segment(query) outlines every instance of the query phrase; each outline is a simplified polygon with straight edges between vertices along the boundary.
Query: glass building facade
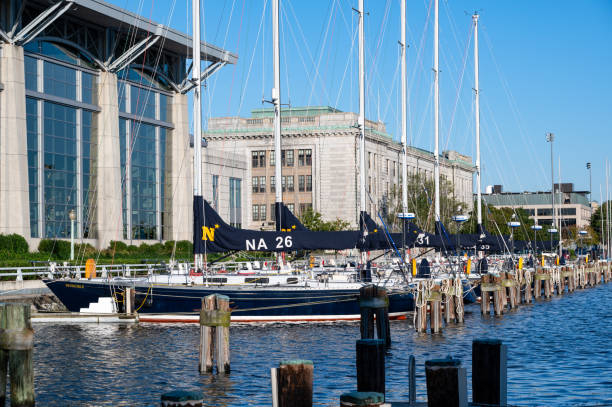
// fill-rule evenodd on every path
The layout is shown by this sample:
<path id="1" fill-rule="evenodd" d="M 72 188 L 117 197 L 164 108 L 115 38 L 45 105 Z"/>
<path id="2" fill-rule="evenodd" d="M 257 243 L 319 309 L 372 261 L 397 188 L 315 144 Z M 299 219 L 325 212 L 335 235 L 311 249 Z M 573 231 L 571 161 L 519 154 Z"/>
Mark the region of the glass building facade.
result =
<path id="1" fill-rule="evenodd" d="M 120 119 L 119 127 L 121 158 L 123 217 L 124 239 L 167 239 L 170 234 L 168 227 L 168 217 L 166 201 L 169 194 L 165 186 L 167 136 L 168 129 L 172 126 L 168 121 L 170 116 L 168 112 L 171 95 L 165 88 L 164 84 L 135 69 L 127 69 L 119 73 L 118 91 Z"/>
<path id="2" fill-rule="evenodd" d="M 43 41 L 33 41 L 25 47 L 26 110 L 30 220 L 31 237 L 52 238 L 70 238 L 69 212 L 74 209 L 77 214 L 75 238 L 94 238 L 95 183 L 93 179 L 95 172 L 96 143 L 94 117 L 100 110 L 97 104 L 97 72 L 87 57 L 66 46 Z M 164 84 L 135 69 L 127 68 L 118 74 L 120 156 L 122 181 L 123 238 L 161 240 L 167 237 L 166 189 L 165 185 L 167 133 L 172 126 L 168 107 L 173 97 Z"/>
<path id="3" fill-rule="evenodd" d="M 33 41 L 25 47 L 26 114 L 31 237 L 53 238 L 58 237 L 70 237 L 70 222 L 68 214 L 73 209 L 77 215 L 75 233 L 76 238 L 89 238 L 92 229 L 91 182 L 95 144 L 92 134 L 93 115 L 99 110 L 96 104 L 96 72 L 87 59 L 63 46 L 41 41 Z"/>

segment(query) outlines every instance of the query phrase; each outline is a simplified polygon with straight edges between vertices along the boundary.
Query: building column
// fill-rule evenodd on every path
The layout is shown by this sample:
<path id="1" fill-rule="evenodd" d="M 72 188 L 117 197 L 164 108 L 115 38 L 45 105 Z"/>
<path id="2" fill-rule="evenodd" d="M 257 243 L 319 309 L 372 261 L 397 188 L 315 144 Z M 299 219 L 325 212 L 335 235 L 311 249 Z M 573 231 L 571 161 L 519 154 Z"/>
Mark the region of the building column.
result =
<path id="1" fill-rule="evenodd" d="M 188 109 L 188 99 L 186 94 L 175 93 L 172 98 L 171 119 L 175 128 L 169 132 L 169 137 L 167 142 L 166 189 L 167 198 L 169 235 L 167 240 L 192 240 L 193 219 L 192 206 L 193 192 L 192 188 L 193 180 L 193 163 L 192 150 L 189 145 L 190 139 Z"/>
<path id="2" fill-rule="evenodd" d="M 29 194 L 28 177 L 25 89 L 24 56 L 23 47 L 4 43 L 0 47 L 0 81 L 4 88 L 0 93 L 0 234 L 6 234 L 17 233 L 30 242 Z"/>
<path id="3" fill-rule="evenodd" d="M 98 81 L 98 103 L 101 109 L 100 113 L 94 115 L 94 121 L 96 140 L 95 174 L 92 181 L 94 194 L 95 216 L 94 222 L 97 239 L 97 248 L 102 249 L 108 247 L 111 240 L 123 240 L 123 231 L 121 175 L 118 96 L 117 83 L 117 76 L 109 72 L 101 72 Z"/>

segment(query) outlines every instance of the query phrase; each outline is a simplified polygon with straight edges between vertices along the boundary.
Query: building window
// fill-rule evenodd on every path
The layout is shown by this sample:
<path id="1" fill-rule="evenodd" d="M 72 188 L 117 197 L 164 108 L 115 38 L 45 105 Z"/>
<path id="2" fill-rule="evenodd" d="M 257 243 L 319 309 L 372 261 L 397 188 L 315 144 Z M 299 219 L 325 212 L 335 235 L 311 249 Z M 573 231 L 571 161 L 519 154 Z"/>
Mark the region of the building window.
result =
<path id="1" fill-rule="evenodd" d="M 286 190 L 287 177 L 286 176 L 282 176 L 281 180 L 282 182 L 282 191 L 285 192 Z"/>
<path id="2" fill-rule="evenodd" d="M 254 193 L 258 193 L 259 191 L 259 177 L 252 177 L 252 192 Z"/>
<path id="3" fill-rule="evenodd" d="M 550 208 L 538 208 L 537 211 L 538 216 L 552 216 L 552 209 Z"/>
<path id="4" fill-rule="evenodd" d="M 293 203 L 289 203 L 286 205 L 289 210 L 293 213 L 294 211 L 294 205 Z"/>
<path id="5" fill-rule="evenodd" d="M 299 175 L 298 178 L 298 188 L 300 192 L 306 191 L 305 190 L 305 176 L 303 175 Z"/>
<path id="6" fill-rule="evenodd" d="M 576 215 L 576 208 L 561 208 L 561 215 L 565 215 L 574 216 Z"/>
<path id="7" fill-rule="evenodd" d="M 275 176 L 271 176 L 270 179 L 270 192 L 275 192 Z"/>
<path id="8" fill-rule="evenodd" d="M 271 221 L 275 221 L 276 217 L 275 216 L 275 204 L 271 204 L 270 207 L 270 219 Z"/>
<path id="9" fill-rule="evenodd" d="M 311 149 L 302 149 L 298 150 L 298 165 L 301 166 L 310 166 L 311 164 L 311 158 L 312 152 L 311 154 Z"/>
<path id="10" fill-rule="evenodd" d="M 266 152 L 264 151 L 252 151 L 252 167 L 255 168 L 259 167 L 264 168 L 266 167 L 265 160 Z"/>
<path id="11" fill-rule="evenodd" d="M 290 167 L 294 166 L 294 150 L 282 150 L 281 153 L 281 161 L 283 166 L 287 166 Z"/>
<path id="12" fill-rule="evenodd" d="M 258 221 L 259 219 L 259 205 L 253 205 L 252 208 L 252 220 L 254 221 Z"/>
<path id="13" fill-rule="evenodd" d="M 311 175 L 307 175 L 306 178 L 306 191 L 312 191 L 312 177 Z"/>
<path id="14" fill-rule="evenodd" d="M 259 192 L 264 193 L 266 192 L 266 177 L 264 176 L 260 176 L 259 179 Z"/>
<path id="15" fill-rule="evenodd" d="M 230 226 L 240 228 L 242 223 L 241 220 L 241 179 L 235 178 L 230 178 L 229 180 L 230 188 L 229 192 L 230 214 L 229 218 L 230 220 Z"/>
<path id="16" fill-rule="evenodd" d="M 219 176 L 217 175 L 212 175 L 212 205 L 214 209 L 218 211 L 218 207 L 219 189 Z"/>
<path id="17" fill-rule="evenodd" d="M 275 153 L 272 149 L 271 151 L 269 151 L 270 160 L 269 160 L 271 168 L 275 166 Z"/>
<path id="18" fill-rule="evenodd" d="M 267 216 L 266 211 L 267 207 L 266 204 L 262 204 L 261 206 L 260 204 L 260 211 L 259 216 L 260 214 L 260 220 L 265 221 Z"/>
<path id="19" fill-rule="evenodd" d="M 283 191 L 293 192 L 294 190 L 294 177 L 292 176 L 283 176 L 282 179 L 282 184 Z"/>

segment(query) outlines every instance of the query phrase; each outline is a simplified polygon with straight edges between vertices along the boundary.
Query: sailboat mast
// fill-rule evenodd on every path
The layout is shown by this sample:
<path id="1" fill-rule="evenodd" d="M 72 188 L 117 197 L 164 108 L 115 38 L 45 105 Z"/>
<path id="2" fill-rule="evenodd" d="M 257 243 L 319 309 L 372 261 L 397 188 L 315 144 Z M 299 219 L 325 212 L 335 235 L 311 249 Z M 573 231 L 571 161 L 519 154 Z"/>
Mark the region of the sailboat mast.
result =
<path id="1" fill-rule="evenodd" d="M 193 189 L 194 197 L 202 196 L 202 149 L 201 98 L 201 86 L 200 75 L 201 69 L 200 52 L 200 0 L 192 0 L 193 27 L 192 46 L 193 51 L 192 56 L 192 70 L 191 75 L 194 86 L 193 103 L 193 158 L 194 162 L 193 167 Z M 194 269 L 199 270 L 204 269 L 204 257 L 201 253 L 194 256 Z"/>
<path id="2" fill-rule="evenodd" d="M 436 228 L 440 227 L 436 223 L 441 221 L 440 212 L 440 187 L 439 138 L 439 51 L 438 46 L 439 40 L 438 36 L 439 14 L 438 0 L 435 0 L 434 27 L 434 108 L 434 131 L 435 135 L 434 150 L 434 172 L 435 194 L 435 214 Z"/>
<path id="3" fill-rule="evenodd" d="M 360 132 L 360 211 L 362 212 L 366 211 L 366 187 L 365 164 L 365 83 L 364 60 L 364 0 L 359 0 L 359 8 L 358 12 L 359 16 L 359 111 L 358 124 Z"/>
<path id="4" fill-rule="evenodd" d="M 478 21 L 479 17 L 477 13 L 473 14 L 474 32 L 474 59 L 475 81 L 475 86 L 474 90 L 475 94 L 475 116 L 476 138 L 476 165 L 475 165 L 477 181 L 477 215 L 478 233 L 482 232 L 482 213 L 481 208 L 482 204 L 481 189 L 481 169 L 480 146 L 480 121 L 479 98 L 479 62 L 478 39 Z"/>
<path id="5" fill-rule="evenodd" d="M 192 46 L 193 50 L 192 61 L 193 65 L 191 74 L 194 85 L 193 104 L 193 110 L 194 158 L 193 191 L 195 196 L 201 196 L 202 184 L 201 133 L 201 109 L 200 64 L 200 0 L 192 0 L 193 30 Z"/>
<path id="6" fill-rule="evenodd" d="M 406 88 L 406 25 L 405 16 L 406 12 L 405 7 L 406 0 L 401 0 L 401 40 L 400 44 L 401 50 L 401 98 L 402 120 L 402 134 L 401 138 L 402 148 L 402 209 L 403 213 L 407 213 L 408 209 L 407 184 L 407 132 L 407 111 Z"/>
<path id="7" fill-rule="evenodd" d="M 282 173 L 281 150 L 281 120 L 280 115 L 281 111 L 280 98 L 280 63 L 279 40 L 279 0 L 273 0 L 273 58 L 274 80 L 274 86 L 272 90 L 272 100 L 274 107 L 274 128 L 275 180 L 275 208 L 276 230 L 280 232 L 281 226 L 281 213 L 280 206 L 282 202 Z"/>
<path id="8" fill-rule="evenodd" d="M 559 223 L 559 246 L 558 250 L 559 254 L 559 260 L 562 256 L 562 234 L 563 220 L 562 201 L 563 197 L 563 193 L 561 189 L 562 182 L 561 173 L 561 167 L 560 154 L 558 160 L 558 165 L 559 187 L 559 215 L 558 219 Z"/>

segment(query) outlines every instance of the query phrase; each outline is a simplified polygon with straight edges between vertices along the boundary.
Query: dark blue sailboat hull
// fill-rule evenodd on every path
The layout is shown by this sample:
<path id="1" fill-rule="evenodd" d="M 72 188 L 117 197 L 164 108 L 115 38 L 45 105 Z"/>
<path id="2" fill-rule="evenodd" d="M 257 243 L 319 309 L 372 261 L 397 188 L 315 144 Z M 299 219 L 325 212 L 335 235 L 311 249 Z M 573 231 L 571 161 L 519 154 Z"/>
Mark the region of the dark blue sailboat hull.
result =
<path id="1" fill-rule="evenodd" d="M 259 287 L 240 288 L 193 286 L 167 286 L 129 285 L 135 289 L 134 309 L 138 312 L 141 321 L 164 321 L 171 322 L 197 320 L 201 306 L 202 297 L 212 294 L 222 294 L 229 297 L 232 310 L 232 320 L 248 322 L 261 321 L 319 321 L 359 319 L 360 311 L 358 299 L 359 293 L 357 289 L 325 289 L 298 287 L 285 288 Z M 125 286 L 112 285 L 107 282 L 94 282 L 87 280 L 45 280 L 47 285 L 66 307 L 70 312 L 77 312 L 104 297 L 114 297 L 121 311 Z M 407 312 L 414 310 L 414 301 L 412 293 L 406 291 L 400 292 L 391 291 L 389 297 L 389 313 L 391 318 L 404 318 Z"/>

